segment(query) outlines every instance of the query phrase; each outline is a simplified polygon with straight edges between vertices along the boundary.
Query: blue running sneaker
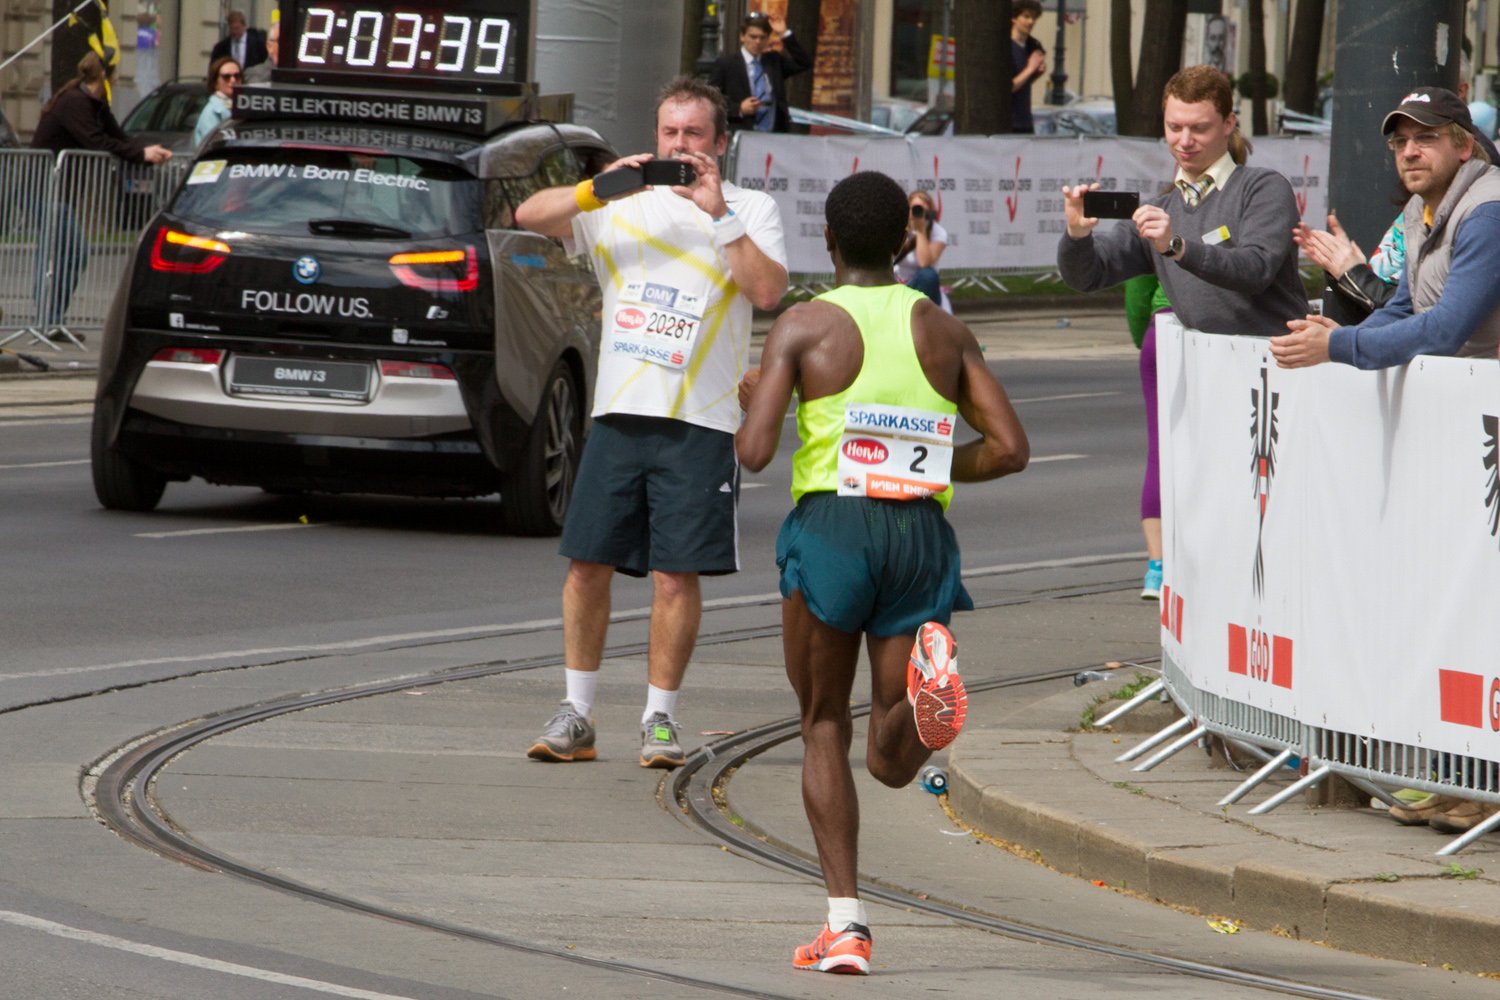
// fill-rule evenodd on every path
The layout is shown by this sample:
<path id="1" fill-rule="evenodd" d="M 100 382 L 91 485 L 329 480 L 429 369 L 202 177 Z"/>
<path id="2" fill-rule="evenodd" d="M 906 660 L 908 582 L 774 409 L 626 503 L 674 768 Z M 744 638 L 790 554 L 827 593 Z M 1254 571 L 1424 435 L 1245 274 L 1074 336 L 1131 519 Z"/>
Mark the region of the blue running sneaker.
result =
<path id="1" fill-rule="evenodd" d="M 1160 600 L 1163 576 L 1163 562 L 1159 559 L 1148 561 L 1148 568 L 1144 576 L 1143 587 L 1140 597 L 1144 600 Z"/>

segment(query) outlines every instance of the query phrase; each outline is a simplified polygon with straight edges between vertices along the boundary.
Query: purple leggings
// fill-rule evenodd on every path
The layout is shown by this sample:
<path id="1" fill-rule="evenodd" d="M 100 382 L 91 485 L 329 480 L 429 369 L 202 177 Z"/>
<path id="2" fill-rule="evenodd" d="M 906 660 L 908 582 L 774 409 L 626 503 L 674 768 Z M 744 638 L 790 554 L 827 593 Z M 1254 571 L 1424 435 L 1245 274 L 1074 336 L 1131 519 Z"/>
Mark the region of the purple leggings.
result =
<path id="1" fill-rule="evenodd" d="M 1145 404 L 1148 439 L 1148 454 L 1141 492 L 1141 520 L 1161 518 L 1161 501 L 1158 432 L 1156 351 L 1156 317 L 1171 310 L 1159 310 L 1153 316 L 1145 331 L 1139 362 L 1141 382 Z"/>

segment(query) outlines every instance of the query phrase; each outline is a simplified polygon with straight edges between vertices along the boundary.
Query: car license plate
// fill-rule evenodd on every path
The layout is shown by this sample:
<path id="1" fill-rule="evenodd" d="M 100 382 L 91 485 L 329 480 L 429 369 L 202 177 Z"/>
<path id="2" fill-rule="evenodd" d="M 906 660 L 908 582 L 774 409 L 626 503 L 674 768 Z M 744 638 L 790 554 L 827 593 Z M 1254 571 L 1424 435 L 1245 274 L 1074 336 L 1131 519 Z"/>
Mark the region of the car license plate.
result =
<path id="1" fill-rule="evenodd" d="M 234 361 L 229 390 L 236 394 L 262 394 L 364 401 L 370 397 L 371 367 L 368 363 L 347 363 L 313 360 L 237 356 Z"/>

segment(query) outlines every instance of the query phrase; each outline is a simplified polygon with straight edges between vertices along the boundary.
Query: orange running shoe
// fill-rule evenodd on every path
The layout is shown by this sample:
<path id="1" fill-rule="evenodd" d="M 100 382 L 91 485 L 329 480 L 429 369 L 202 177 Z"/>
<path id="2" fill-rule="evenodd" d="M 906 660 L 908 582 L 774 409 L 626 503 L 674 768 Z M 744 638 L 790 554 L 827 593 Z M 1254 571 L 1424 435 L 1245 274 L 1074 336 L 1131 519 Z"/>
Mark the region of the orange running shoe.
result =
<path id="1" fill-rule="evenodd" d="M 836 933 L 825 923 L 820 935 L 809 945 L 798 947 L 794 954 L 794 967 L 799 969 L 840 974 L 869 975 L 872 936 L 869 927 L 856 923 L 848 924 L 843 931 Z"/>
<path id="2" fill-rule="evenodd" d="M 965 688 L 957 670 L 957 645 L 948 629 L 936 622 L 928 622 L 919 629 L 908 666 L 908 701 L 913 707 L 919 737 L 923 745 L 933 750 L 944 749 L 956 739 L 966 719 L 967 697 Z"/>

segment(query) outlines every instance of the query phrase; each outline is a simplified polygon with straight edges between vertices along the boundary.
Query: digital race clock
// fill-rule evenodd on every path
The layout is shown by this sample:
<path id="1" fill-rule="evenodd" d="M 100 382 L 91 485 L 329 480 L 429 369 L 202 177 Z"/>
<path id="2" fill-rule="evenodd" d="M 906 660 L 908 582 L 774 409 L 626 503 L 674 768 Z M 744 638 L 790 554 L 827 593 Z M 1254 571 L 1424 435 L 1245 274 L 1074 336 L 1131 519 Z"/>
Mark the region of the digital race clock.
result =
<path id="1" fill-rule="evenodd" d="M 459 90 L 510 93 L 527 80 L 532 0 L 282 0 L 282 33 L 277 79 L 293 82 L 375 85 L 395 83 Z"/>

